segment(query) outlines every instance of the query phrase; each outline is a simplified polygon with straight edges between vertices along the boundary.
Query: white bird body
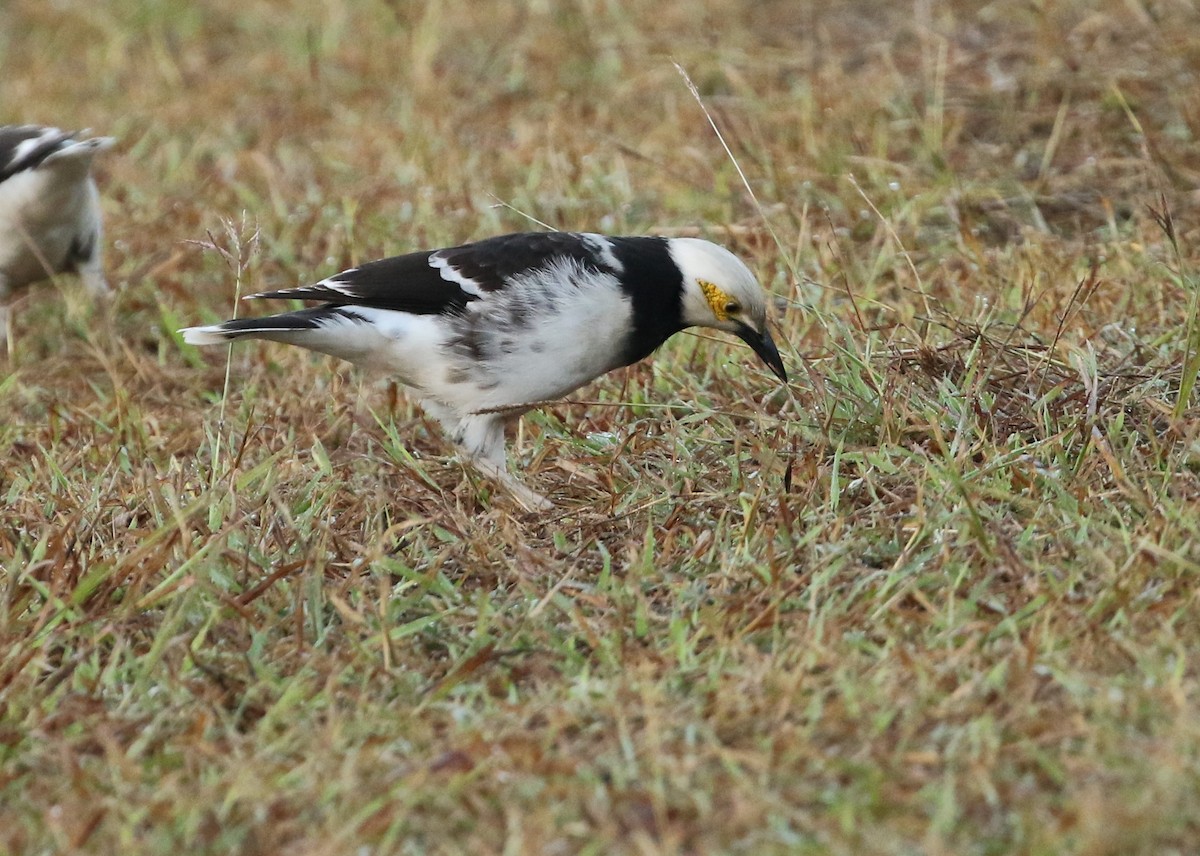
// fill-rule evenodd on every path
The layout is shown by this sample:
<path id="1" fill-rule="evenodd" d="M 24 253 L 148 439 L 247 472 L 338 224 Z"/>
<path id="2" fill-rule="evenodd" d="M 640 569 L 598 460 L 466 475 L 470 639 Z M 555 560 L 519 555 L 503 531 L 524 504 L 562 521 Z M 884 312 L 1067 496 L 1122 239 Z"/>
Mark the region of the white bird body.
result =
<path id="1" fill-rule="evenodd" d="M 765 326 L 766 296 L 747 268 L 725 249 L 698 239 L 618 238 L 578 233 L 520 233 L 437 251 L 414 253 L 363 265 L 309 286 L 251 296 L 324 300 L 324 305 L 265 318 L 236 320 L 182 331 L 187 342 L 210 345 L 246 336 L 294 344 L 388 372 L 411 388 L 477 465 L 504 482 L 528 507 L 544 507 L 545 501 L 507 475 L 504 448 L 504 420 L 545 401 L 563 396 L 607 372 L 645 357 L 672 334 L 696 323 L 734 332 L 749 342 L 781 379 L 785 379 L 782 362 Z"/>
<path id="2" fill-rule="evenodd" d="M 77 134 L 43 126 L 0 126 L 0 314 L 7 314 L 6 302 L 14 291 L 63 271 L 77 271 L 90 294 L 97 295 L 108 291 L 102 263 L 102 222 L 99 194 L 90 171 L 94 155 L 113 146 L 112 137 L 76 139 Z"/>

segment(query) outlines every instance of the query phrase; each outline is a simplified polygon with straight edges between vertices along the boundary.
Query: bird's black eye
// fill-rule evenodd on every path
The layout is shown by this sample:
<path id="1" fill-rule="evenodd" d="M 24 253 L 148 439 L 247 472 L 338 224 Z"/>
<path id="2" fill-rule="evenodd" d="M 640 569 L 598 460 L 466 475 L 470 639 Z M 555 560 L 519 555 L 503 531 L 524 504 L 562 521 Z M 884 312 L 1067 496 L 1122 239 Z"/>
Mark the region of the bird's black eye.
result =
<path id="1" fill-rule="evenodd" d="M 739 313 L 741 311 L 741 307 L 739 303 L 735 301 L 730 301 L 725 304 L 724 308 L 725 314 L 732 315 Z"/>

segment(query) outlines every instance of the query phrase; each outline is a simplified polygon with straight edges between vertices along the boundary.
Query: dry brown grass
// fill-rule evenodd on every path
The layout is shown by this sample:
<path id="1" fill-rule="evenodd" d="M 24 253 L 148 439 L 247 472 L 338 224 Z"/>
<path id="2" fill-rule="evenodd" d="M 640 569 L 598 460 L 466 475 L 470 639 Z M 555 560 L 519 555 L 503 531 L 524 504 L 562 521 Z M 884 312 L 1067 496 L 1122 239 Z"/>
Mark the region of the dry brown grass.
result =
<path id="1" fill-rule="evenodd" d="M 116 301 L 88 307 L 70 281 L 32 291 L 17 311 L 17 358 L 0 384 L 0 497 L 0 850 L 16 853 L 1190 853 L 1200 845 L 1197 379 L 1200 368 L 1200 14 L 1189 0 L 1032 3 L 482 3 L 10 2 L 0 12 L 0 119 L 92 127 L 122 140 L 101 166 Z M 244 290 L 297 284 L 368 258 L 528 227 L 522 212 L 560 228 L 711 234 L 739 252 L 790 307 L 778 320 L 795 383 L 780 392 L 743 348 L 692 336 L 526 420 L 519 465 L 560 510 L 527 516 L 460 465 L 394 385 L 295 350 L 258 343 L 215 354 L 182 346 L 175 328 L 230 315 L 239 256 Z M 766 210 L 778 247 L 671 61 L 690 72 Z"/>

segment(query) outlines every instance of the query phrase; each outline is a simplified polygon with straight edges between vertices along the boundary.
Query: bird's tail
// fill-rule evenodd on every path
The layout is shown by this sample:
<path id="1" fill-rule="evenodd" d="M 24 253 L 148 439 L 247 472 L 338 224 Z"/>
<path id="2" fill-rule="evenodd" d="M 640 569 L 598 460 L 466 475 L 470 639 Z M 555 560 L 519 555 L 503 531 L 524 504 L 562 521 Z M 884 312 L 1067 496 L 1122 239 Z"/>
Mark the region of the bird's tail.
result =
<path id="1" fill-rule="evenodd" d="M 186 328 L 179 331 L 186 342 L 196 345 L 214 345 L 242 338 L 264 339 L 295 345 L 355 362 L 369 362 L 375 352 L 393 343 L 375 327 L 370 317 L 372 309 L 334 305 L 325 305 L 267 317 L 236 319 L 213 325 Z"/>
<path id="2" fill-rule="evenodd" d="M 329 323 L 331 313 L 329 307 L 317 307 L 268 317 L 235 319 L 212 325 L 185 328 L 180 330 L 185 342 L 195 345 L 214 345 L 241 338 L 257 338 L 294 343 L 306 333 L 319 329 Z"/>

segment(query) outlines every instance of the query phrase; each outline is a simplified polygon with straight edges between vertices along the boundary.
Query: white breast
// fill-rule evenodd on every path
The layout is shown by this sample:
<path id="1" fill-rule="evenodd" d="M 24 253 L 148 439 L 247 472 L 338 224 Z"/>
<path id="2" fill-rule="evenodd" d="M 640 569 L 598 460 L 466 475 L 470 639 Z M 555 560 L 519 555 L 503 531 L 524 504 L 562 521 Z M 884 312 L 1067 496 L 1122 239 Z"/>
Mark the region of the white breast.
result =
<path id="1" fill-rule="evenodd" d="M 430 396 L 463 412 L 525 404 L 561 397 L 620 365 L 632 327 L 632 302 L 622 291 L 615 276 L 581 270 L 566 261 L 562 266 L 538 273 L 469 305 L 463 316 L 452 320 L 440 350 L 446 358 L 440 379 L 424 387 Z"/>
<path id="2" fill-rule="evenodd" d="M 12 289 L 43 278 L 63 268 L 72 243 L 90 217 L 99 217 L 97 193 L 93 182 L 85 176 L 65 178 L 56 171 L 48 169 L 34 169 L 18 172 L 0 184 L 0 275 Z"/>

